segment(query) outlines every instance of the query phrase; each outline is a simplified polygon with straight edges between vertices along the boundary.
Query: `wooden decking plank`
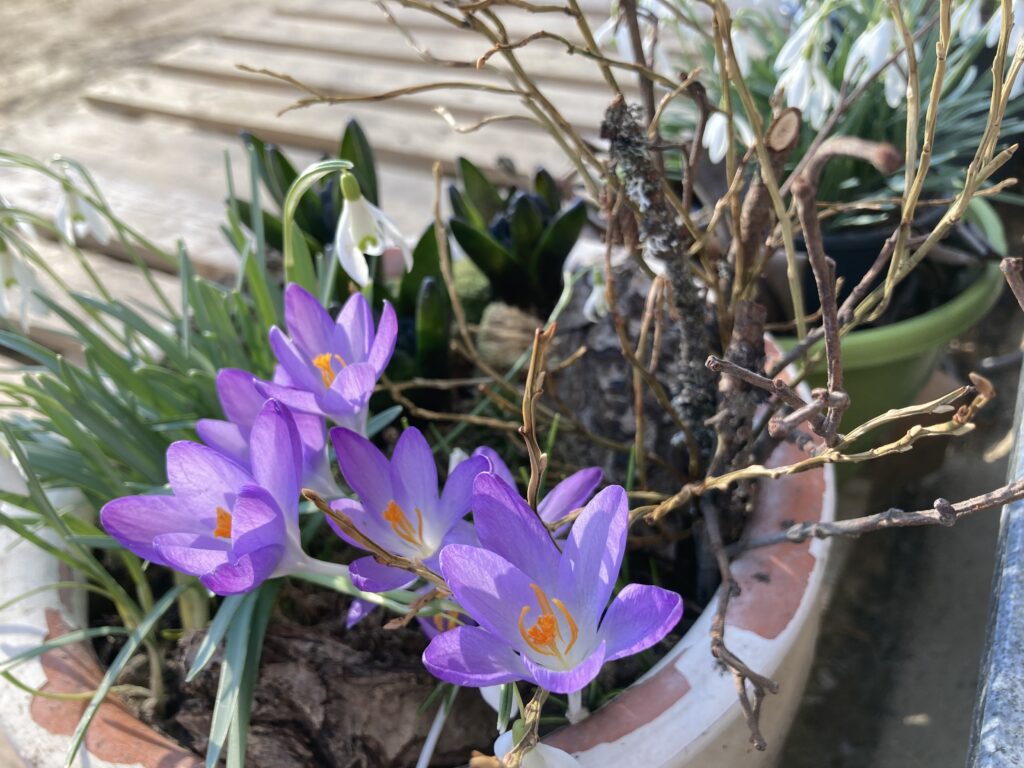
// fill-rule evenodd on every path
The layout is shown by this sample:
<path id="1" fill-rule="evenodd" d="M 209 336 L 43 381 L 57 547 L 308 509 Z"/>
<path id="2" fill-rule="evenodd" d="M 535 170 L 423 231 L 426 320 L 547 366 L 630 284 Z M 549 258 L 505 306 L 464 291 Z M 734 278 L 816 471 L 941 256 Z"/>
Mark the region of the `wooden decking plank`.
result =
<path id="1" fill-rule="evenodd" d="M 165 327 L 166 323 L 156 293 L 136 266 L 97 253 L 83 252 L 82 256 L 98 276 L 110 297 L 133 307 L 157 327 Z M 33 245 L 40 256 L 68 287 L 71 291 L 96 298 L 103 296 L 89 276 L 80 258 L 68 249 L 50 241 L 40 239 Z M 81 352 L 80 340 L 67 323 L 54 313 L 42 315 L 28 315 L 28 337 L 55 351 L 75 357 Z M 54 279 L 37 267 L 36 272 L 42 288 L 49 297 L 75 317 L 83 321 L 110 343 L 120 348 L 120 341 L 99 327 L 83 308 L 73 300 Z M 152 278 L 172 307 L 179 308 L 181 301 L 179 278 L 153 270 Z M 107 323 L 118 333 L 121 327 L 117 320 L 107 317 Z M 17 314 L 10 319 L 17 322 Z"/>
<path id="2" fill-rule="evenodd" d="M 439 81 L 450 81 L 454 77 L 487 85 L 508 86 L 502 78 L 492 73 L 471 73 L 456 75 L 449 69 L 427 65 L 413 69 L 406 64 L 375 62 L 372 66 L 360 60 L 334 54 L 256 49 L 239 42 L 220 40 L 198 40 L 186 44 L 160 57 L 154 64 L 161 68 L 242 83 L 246 86 L 283 89 L 297 99 L 305 95 L 288 83 L 241 71 L 235 65 L 244 64 L 285 73 L 324 92 L 366 96 Z M 401 97 L 394 103 L 417 104 L 429 109 L 442 104 L 454 113 L 478 120 L 490 115 L 511 113 L 530 115 L 517 96 L 474 90 L 461 89 L 428 91 Z M 553 86 L 545 90 L 569 122 L 596 134 L 609 98 L 601 91 L 582 92 L 563 86 Z"/>
<path id="3" fill-rule="evenodd" d="M 281 17 L 243 19 L 217 32 L 221 38 L 292 51 L 302 50 L 359 57 L 369 62 L 383 60 L 418 66 L 424 62 L 398 30 L 390 26 L 368 27 L 357 24 L 306 21 Z M 596 63 L 581 56 L 566 54 L 564 46 L 551 40 L 539 40 L 515 51 L 520 63 L 538 82 L 564 83 L 579 86 L 607 88 Z M 488 50 L 487 42 L 460 30 L 424 30 L 416 36 L 417 42 L 438 59 L 463 61 L 470 65 Z M 497 55 L 490 60 L 497 69 L 506 68 Z M 459 68 L 452 68 L 453 74 L 458 73 Z"/>
<path id="4" fill-rule="evenodd" d="M 426 168 L 437 158 L 450 167 L 452 159 L 459 155 L 465 155 L 485 168 L 496 170 L 498 155 L 510 158 L 523 173 L 541 163 L 556 172 L 566 170 L 568 162 L 551 137 L 525 124 L 514 128 L 501 124 L 491 125 L 479 132 L 462 135 L 454 133 L 445 123 L 427 111 L 420 117 L 409 110 L 390 104 L 350 105 L 327 112 L 328 108 L 297 110 L 278 117 L 276 113 L 292 100 L 277 93 L 232 88 L 198 79 L 147 71 L 129 71 L 120 77 L 90 89 L 85 96 L 92 103 L 133 114 L 154 114 L 179 118 L 208 129 L 229 133 L 248 128 L 258 132 L 268 140 L 287 145 L 332 152 L 336 149 L 340 125 L 349 117 L 360 119 L 379 157 Z"/>
<path id="5" fill-rule="evenodd" d="M 297 2 L 281 3 L 273 7 L 274 13 L 284 17 L 376 25 L 392 23 L 377 4 L 363 0 L 348 0 L 331 4 L 326 4 L 317 0 L 301 0 Z M 516 7 L 503 7 L 497 11 L 509 34 L 515 37 L 522 37 L 542 29 L 575 41 L 583 40 L 575 19 L 569 14 L 552 13 L 532 14 Z M 387 8 L 399 23 L 406 29 L 413 32 L 426 30 L 451 29 L 451 25 L 435 15 L 414 9 L 402 7 L 397 3 L 388 3 Z M 588 22 L 593 32 L 608 16 L 609 6 L 605 5 L 601 13 L 584 10 Z"/>

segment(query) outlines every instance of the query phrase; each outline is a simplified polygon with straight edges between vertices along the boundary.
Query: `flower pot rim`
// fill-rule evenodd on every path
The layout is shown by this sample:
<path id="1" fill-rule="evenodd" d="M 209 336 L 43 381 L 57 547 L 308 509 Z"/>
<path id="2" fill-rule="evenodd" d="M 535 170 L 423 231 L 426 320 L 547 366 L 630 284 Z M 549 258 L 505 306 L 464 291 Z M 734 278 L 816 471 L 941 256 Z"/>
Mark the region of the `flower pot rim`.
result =
<path id="1" fill-rule="evenodd" d="M 772 721 L 762 720 L 762 731 L 770 743 L 769 752 L 756 752 L 751 744 L 732 678 L 711 655 L 708 636 L 722 587 L 694 624 L 658 664 L 625 691 L 581 723 L 564 727 L 543 740 L 574 755 L 585 768 L 619 765 L 670 766 L 677 768 L 722 768 L 742 759 L 745 766 L 768 766 L 774 763 L 802 690 L 812 655 L 802 661 L 799 685 L 785 680 L 778 695 L 766 698 L 763 711 Z M 784 665 L 800 655 L 797 646 L 810 640 L 812 649 L 826 589 L 824 576 L 831 540 L 813 539 L 799 544 L 785 543 L 741 553 L 732 563 L 733 573 L 741 588 L 740 595 L 732 599 L 726 620 L 726 644 L 752 668 L 771 677 Z M 835 471 L 831 464 L 820 469 L 761 481 L 755 510 L 746 530 L 749 536 L 778 531 L 785 523 L 835 520 L 836 508 Z M 773 453 L 769 464 L 790 463 L 806 456 L 792 444 L 782 442 Z M 811 395 L 807 384 L 797 386 L 803 397 Z"/>
<path id="2" fill-rule="evenodd" d="M 993 262 L 986 265 L 972 284 L 957 296 L 942 305 L 909 319 L 874 328 L 855 330 L 843 337 L 842 350 L 844 367 L 848 370 L 871 367 L 911 359 L 922 352 L 946 343 L 970 328 L 989 312 L 1001 295 L 1003 280 L 998 264 Z M 794 347 L 798 340 L 791 336 L 776 336 L 778 342 L 785 350 Z"/>

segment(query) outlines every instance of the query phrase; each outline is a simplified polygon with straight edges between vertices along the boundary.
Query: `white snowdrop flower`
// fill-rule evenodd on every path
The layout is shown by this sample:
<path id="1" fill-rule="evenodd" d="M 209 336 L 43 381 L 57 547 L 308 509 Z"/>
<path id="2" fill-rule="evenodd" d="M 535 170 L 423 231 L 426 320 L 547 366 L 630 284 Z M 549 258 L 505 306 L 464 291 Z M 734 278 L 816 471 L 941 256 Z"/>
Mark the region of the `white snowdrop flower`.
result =
<path id="1" fill-rule="evenodd" d="M 728 116 L 722 112 L 714 112 L 708 117 L 702 139 L 702 144 L 708 152 L 709 158 L 715 163 L 721 162 L 725 156 L 728 144 Z M 740 141 L 748 148 L 754 144 L 754 137 L 753 132 L 748 123 L 740 116 L 734 115 L 733 122 Z"/>
<path id="2" fill-rule="evenodd" d="M 412 270 L 412 254 L 401 233 L 389 217 L 363 197 L 357 179 L 351 173 L 341 172 L 341 187 L 345 202 L 335 233 L 334 250 L 341 266 L 351 279 L 363 288 L 371 281 L 366 255 L 381 256 L 387 248 L 396 248 L 402 252 L 406 271 Z"/>
<path id="3" fill-rule="evenodd" d="M 593 286 L 590 294 L 585 302 L 582 312 L 586 320 L 594 324 L 609 313 L 604 276 L 602 271 L 599 267 L 595 267 L 592 272 L 593 278 Z"/>
<path id="4" fill-rule="evenodd" d="M 971 39 L 982 30 L 981 0 L 963 0 L 953 8 L 951 16 L 951 25 L 953 32 L 957 34 L 960 40 L 965 42 Z"/>
<path id="5" fill-rule="evenodd" d="M 448 469 L 448 474 L 451 474 L 458 465 L 469 458 L 469 456 L 463 448 L 456 447 L 450 451 Z"/>
<path id="6" fill-rule="evenodd" d="M 36 294 L 44 292 L 34 270 L 13 242 L 6 240 L 4 236 L 4 229 L 16 229 L 24 240 L 31 241 L 35 239 L 35 231 L 30 225 L 11 214 L 0 214 L 0 316 L 7 317 L 14 315 L 17 306 L 17 318 L 22 330 L 28 330 L 28 314 L 41 316 L 49 314 L 49 309 Z M 12 207 L 6 199 L 0 196 L 0 206 L 7 209 Z"/>
<path id="7" fill-rule="evenodd" d="M 1014 0 L 1011 7 L 1012 25 L 1009 40 L 1008 52 L 1013 52 L 1024 34 L 1024 0 Z M 986 46 L 991 47 L 998 43 L 1002 24 L 1002 8 L 1001 3 L 996 3 L 996 7 L 987 25 Z"/>
<path id="8" fill-rule="evenodd" d="M 103 214 L 77 190 L 85 186 L 86 180 L 74 167 L 61 160 L 66 181 L 62 182 L 61 193 L 54 215 L 55 226 L 66 242 L 74 244 L 89 235 L 103 247 L 109 243 L 113 235 L 112 227 Z"/>
<path id="9" fill-rule="evenodd" d="M 779 51 L 773 66 L 776 72 L 781 73 L 789 70 L 802 60 L 807 58 L 807 49 L 818 24 L 818 13 L 812 13 L 805 19 L 799 25 Z"/>
<path id="10" fill-rule="evenodd" d="M 851 47 L 844 70 L 844 81 L 860 85 L 874 72 L 879 69 L 890 55 L 895 31 L 895 24 L 891 18 L 886 18 L 867 28 L 857 39 Z"/>
<path id="11" fill-rule="evenodd" d="M 524 755 L 521 764 L 522 768 L 581 768 L 580 762 L 563 750 L 543 744 L 537 744 Z M 513 747 L 513 731 L 508 731 L 497 738 L 494 746 L 495 756 L 503 760 Z"/>
<path id="12" fill-rule="evenodd" d="M 793 66 L 785 71 L 778 80 L 777 89 L 784 92 L 787 105 L 799 109 L 809 124 L 816 129 L 820 129 L 838 99 L 838 93 L 829 81 L 820 52 L 813 52 L 811 56 L 801 59 Z"/>

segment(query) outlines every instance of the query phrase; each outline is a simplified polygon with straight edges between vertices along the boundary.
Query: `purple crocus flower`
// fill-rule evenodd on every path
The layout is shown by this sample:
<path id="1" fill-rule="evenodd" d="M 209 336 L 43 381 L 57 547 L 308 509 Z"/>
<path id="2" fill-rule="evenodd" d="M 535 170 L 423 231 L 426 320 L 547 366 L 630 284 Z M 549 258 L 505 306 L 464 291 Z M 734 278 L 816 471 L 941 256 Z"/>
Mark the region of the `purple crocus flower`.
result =
<path id="1" fill-rule="evenodd" d="M 575 510 L 581 508 L 594 493 L 602 480 L 603 473 L 600 467 L 593 466 L 581 469 L 565 478 L 544 495 L 538 504 L 538 513 L 545 523 L 552 523 L 562 519 Z M 473 456 L 486 456 L 491 466 L 491 472 L 499 477 L 512 488 L 517 487 L 514 477 L 502 458 L 491 447 L 483 446 L 473 452 Z"/>
<path id="2" fill-rule="evenodd" d="M 310 561 L 300 547 L 298 525 L 298 502 L 303 454 L 294 421 L 286 406 L 272 399 L 263 406 L 250 432 L 251 473 L 213 448 L 189 441 L 174 442 L 167 450 L 167 473 L 172 495 L 144 495 L 123 497 L 107 503 L 99 513 L 103 528 L 121 544 L 144 559 L 196 576 L 209 590 L 223 595 L 247 592 L 268 578 L 306 569 Z"/>
<path id="3" fill-rule="evenodd" d="M 267 399 L 257 388 L 257 381 L 251 372 L 229 368 L 220 370 L 216 379 L 218 397 L 227 420 L 203 419 L 196 422 L 196 432 L 204 443 L 248 469 L 251 465 L 250 452 L 250 436 L 253 426 Z M 291 411 L 301 445 L 303 458 L 301 484 L 325 496 L 338 496 L 341 492 L 332 476 L 326 445 L 326 431 L 323 417 L 319 414 Z"/>
<path id="4" fill-rule="evenodd" d="M 397 321 L 394 310 L 386 301 L 376 331 L 370 305 L 360 293 L 351 295 L 334 321 L 313 295 L 297 284 L 289 284 L 284 291 L 284 311 L 288 335 L 275 325 L 270 331 L 269 340 L 281 368 L 273 383 L 260 382 L 256 385 L 265 395 L 277 398 L 295 411 L 322 414 L 338 423 L 364 432 L 369 399 L 377 382 L 391 359 L 397 338 Z"/>
<path id="5" fill-rule="evenodd" d="M 576 693 L 594 679 L 605 662 L 635 654 L 657 643 L 677 624 L 682 614 L 682 599 L 676 594 L 655 586 L 626 585 L 608 606 L 622 560 L 628 524 L 626 492 L 619 486 L 607 487 L 588 503 L 569 533 L 564 552 L 560 552 L 538 517 L 508 484 L 490 472 L 476 478 L 472 505 L 477 535 L 484 548 L 457 544 L 446 545 L 439 558 L 441 572 L 463 610 L 477 622 L 479 627 L 463 626 L 436 635 L 422 656 L 425 666 L 438 678 L 459 685 L 479 688 L 523 679 L 556 693 Z"/>
<path id="6" fill-rule="evenodd" d="M 342 474 L 360 500 L 340 499 L 333 505 L 349 516 L 357 529 L 386 550 L 396 555 L 420 561 L 433 570 L 437 570 L 437 553 L 446 543 L 474 541 L 472 527 L 463 519 L 470 509 L 474 478 L 489 467 L 485 457 L 474 457 L 463 462 L 450 474 L 439 495 L 437 469 L 431 449 L 421 432 L 413 427 L 406 429 L 397 441 L 390 461 L 366 438 L 349 429 L 337 427 L 330 432 Z M 368 592 L 382 592 L 406 586 L 416 579 L 410 572 L 378 563 L 371 555 L 356 560 L 348 566 L 352 582 L 358 589 Z"/>

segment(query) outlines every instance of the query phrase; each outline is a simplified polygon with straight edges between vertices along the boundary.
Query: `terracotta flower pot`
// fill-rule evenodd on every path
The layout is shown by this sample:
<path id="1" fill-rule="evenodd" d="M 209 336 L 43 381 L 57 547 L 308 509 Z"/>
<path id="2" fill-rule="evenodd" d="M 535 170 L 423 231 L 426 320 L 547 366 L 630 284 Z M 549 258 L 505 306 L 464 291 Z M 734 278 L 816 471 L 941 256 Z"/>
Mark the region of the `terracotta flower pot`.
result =
<path id="1" fill-rule="evenodd" d="M 774 765 L 806 684 L 825 596 L 823 577 L 830 543 L 816 539 L 799 545 L 786 544 L 745 552 L 732 565 L 743 592 L 730 603 L 726 638 L 730 647 L 752 668 L 779 681 L 780 691 L 766 700 L 761 719 L 762 732 L 770 744 L 768 752 L 754 751 L 730 676 L 714 661 L 709 650 L 709 632 L 717 597 L 669 654 L 647 675 L 585 721 L 552 734 L 546 741 L 575 754 L 584 766 L 664 766 L 706 768 L 764 767 Z M 0 731 L 23 763 L 34 768 L 59 767 L 86 702 L 36 698 L 0 680 Z M 144 766 L 148 768 L 193 768 L 203 764 L 194 755 L 134 718 L 114 697 L 109 697 L 93 722 L 83 745 L 90 766 Z M 86 624 L 85 604 L 82 590 L 44 590 L 0 611 L 0 660 Z M 754 534 L 775 532 L 786 522 L 833 520 L 835 515 L 834 477 L 831 466 L 820 470 L 764 482 L 752 522 Z M 73 577 L 59 561 L 2 528 L 0 535 L 0 604 L 29 591 Z M 17 668 L 16 673 L 23 682 L 53 692 L 93 691 L 102 674 L 91 648 L 81 644 L 62 647 Z M 770 465 L 788 463 L 803 457 L 797 448 L 785 443 L 772 454 Z"/>

